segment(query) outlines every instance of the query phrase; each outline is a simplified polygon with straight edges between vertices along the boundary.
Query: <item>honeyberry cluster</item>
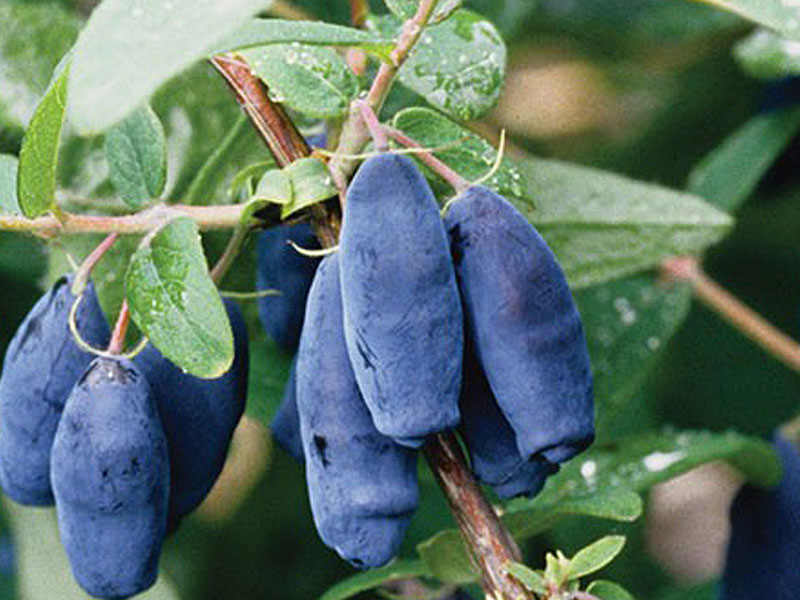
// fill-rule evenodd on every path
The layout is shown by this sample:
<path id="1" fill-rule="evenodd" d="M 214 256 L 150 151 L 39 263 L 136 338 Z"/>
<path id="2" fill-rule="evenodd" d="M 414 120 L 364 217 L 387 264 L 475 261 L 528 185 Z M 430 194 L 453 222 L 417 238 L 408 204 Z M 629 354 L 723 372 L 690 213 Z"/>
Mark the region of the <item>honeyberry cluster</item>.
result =
<path id="1" fill-rule="evenodd" d="M 474 474 L 503 498 L 535 495 L 560 464 L 587 447 L 594 438 L 592 376 L 581 322 L 563 273 L 551 251 L 536 231 L 508 201 L 486 187 L 473 186 L 451 203 L 443 221 L 429 185 L 411 160 L 386 153 L 366 160 L 348 188 L 339 250 L 321 260 L 294 257 L 284 244 L 287 237 L 305 241 L 312 234 L 301 226 L 263 233 L 259 245 L 259 285 L 283 290 L 282 308 L 272 311 L 274 299 L 262 299 L 264 327 L 289 351 L 298 347 L 298 323 L 303 322 L 297 357 L 281 406 L 272 426 L 277 441 L 292 454 L 305 462 L 308 491 L 315 523 L 323 541 L 359 568 L 383 565 L 395 555 L 417 503 L 416 452 L 427 436 L 457 427 L 468 448 Z"/>
<path id="2" fill-rule="evenodd" d="M 234 303 L 225 302 L 234 335 L 235 356 L 232 368 L 218 380 L 202 380 L 180 371 L 150 345 L 132 360 L 116 356 L 95 357 L 78 346 L 67 319 L 76 299 L 71 289 L 72 277 L 64 277 L 38 301 L 19 328 L 7 350 L 0 380 L 0 482 L 5 493 L 18 503 L 34 506 L 56 505 L 60 535 L 77 582 L 92 596 L 100 598 L 125 598 L 149 588 L 156 580 L 159 555 L 165 535 L 205 498 L 221 470 L 233 431 L 243 412 L 247 386 L 248 342 L 243 318 Z M 90 281 L 76 312 L 75 324 L 82 337 L 96 348 L 105 346 L 111 334 Z"/>

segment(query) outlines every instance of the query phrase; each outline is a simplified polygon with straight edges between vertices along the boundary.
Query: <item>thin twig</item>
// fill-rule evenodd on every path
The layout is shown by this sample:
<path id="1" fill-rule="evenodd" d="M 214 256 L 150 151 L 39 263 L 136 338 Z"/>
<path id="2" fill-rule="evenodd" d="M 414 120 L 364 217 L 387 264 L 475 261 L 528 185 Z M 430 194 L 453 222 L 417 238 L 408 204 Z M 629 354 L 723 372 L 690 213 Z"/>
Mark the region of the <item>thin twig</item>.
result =
<path id="1" fill-rule="evenodd" d="M 704 272 L 695 257 L 673 257 L 662 262 L 662 269 L 670 278 L 690 283 L 697 298 L 729 322 L 738 330 L 791 369 L 800 372 L 800 346 L 791 338 L 773 326 L 710 278 Z"/>
<path id="2" fill-rule="evenodd" d="M 86 258 L 76 272 L 71 288 L 72 294 L 76 296 L 82 294 L 91 276 L 91 272 L 107 251 L 111 248 L 118 238 L 118 233 L 114 232 L 108 235 Z"/>

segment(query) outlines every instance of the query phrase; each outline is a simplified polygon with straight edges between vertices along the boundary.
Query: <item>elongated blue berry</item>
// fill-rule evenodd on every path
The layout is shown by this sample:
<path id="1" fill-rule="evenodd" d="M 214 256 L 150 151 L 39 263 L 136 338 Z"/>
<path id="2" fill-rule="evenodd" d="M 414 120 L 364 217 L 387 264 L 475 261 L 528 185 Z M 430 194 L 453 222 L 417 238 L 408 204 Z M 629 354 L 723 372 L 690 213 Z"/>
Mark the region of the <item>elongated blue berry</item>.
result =
<path id="1" fill-rule="evenodd" d="M 267 335 L 278 343 L 286 352 L 293 352 L 297 349 L 304 316 L 306 299 L 319 259 L 305 256 L 299 253 L 286 242 L 290 240 L 303 248 L 312 249 L 320 248 L 309 224 L 302 223 L 297 225 L 290 225 L 272 228 L 258 234 L 256 284 L 259 290 L 274 289 L 280 292 L 280 296 L 267 296 L 259 299 L 259 317 Z"/>
<path id="2" fill-rule="evenodd" d="M 320 265 L 309 295 L 306 321 L 301 339 L 296 370 L 297 382 L 297 400 L 310 501 L 316 527 L 323 541 L 338 552 L 340 556 L 360 568 L 378 567 L 395 556 L 418 500 L 416 473 L 416 453 L 397 444 L 377 431 L 357 387 L 347 353 L 342 323 L 342 304 L 339 281 L 338 254 L 325 257 Z"/>
<path id="3" fill-rule="evenodd" d="M 234 361 L 229 371 L 215 379 L 201 379 L 185 373 L 170 362 L 151 344 L 135 358 L 135 362 L 151 385 L 169 448 L 170 472 L 170 491 L 169 512 L 170 530 L 174 529 L 182 517 L 192 511 L 208 494 L 223 467 L 233 433 L 244 411 L 247 393 L 249 356 L 247 330 L 241 313 L 235 302 L 225 298 L 224 303 L 234 335 Z"/>
<path id="4" fill-rule="evenodd" d="M 514 432 L 500 410 L 483 373 L 472 351 L 468 349 L 464 361 L 464 379 L 461 396 L 461 420 L 460 431 L 468 450 L 472 469 L 480 483 L 491 486 L 500 497 L 505 499 L 520 496 L 533 496 L 541 490 L 548 476 L 557 471 L 558 467 L 544 459 L 536 457 L 529 459 L 520 455 Z"/>
<path id="5" fill-rule="evenodd" d="M 169 467 L 166 442 L 150 387 L 143 374 L 128 360 L 100 358 L 94 360 L 69 396 L 52 445 L 51 476 L 56 503 L 60 536 L 77 582 L 93 597 L 108 599 L 125 598 L 144 591 L 155 582 L 159 557 L 166 526 L 169 486 Z"/>
<path id="6" fill-rule="evenodd" d="M 783 467 L 783 476 L 778 486 L 772 489 L 763 489 L 745 484 L 734 500 L 730 513 L 731 533 L 724 572 L 720 586 L 720 600 L 749 600 L 767 598 L 771 600 L 796 600 L 800 587 L 800 481 L 800 453 L 792 442 L 777 434 L 773 441 Z"/>
<path id="7" fill-rule="evenodd" d="M 60 279 L 35 305 L 19 327 L 6 352 L 0 384 L 0 484 L 9 497 L 22 504 L 40 506 L 53 504 L 53 497 L 50 482 L 50 455 L 53 439 L 66 399 L 75 383 L 94 357 L 79 348 L 68 326 L 68 316 L 75 299 L 70 289 L 72 276 Z M 89 283 L 76 315 L 76 324 L 83 338 L 96 347 L 105 347 L 109 339 L 109 328 L 98 302 L 94 286 Z"/>
<path id="8" fill-rule="evenodd" d="M 434 196 L 422 175 L 409 159 L 395 155 L 381 155 L 369 159 L 362 165 L 349 187 L 340 244 L 341 276 L 347 346 L 357 381 L 379 431 L 406 445 L 419 446 L 426 435 L 457 426 L 459 418 L 458 404 L 463 346 L 463 316 L 445 232 Z"/>
<path id="9" fill-rule="evenodd" d="M 523 457 L 541 459 L 556 463 L 566 460 L 587 447 L 594 437 L 592 378 L 587 348 L 580 318 L 563 273 L 550 249 L 538 233 L 508 201 L 487 188 L 474 185 L 452 204 L 445 221 L 449 234 L 469 334 L 478 360 L 500 408 L 515 434 L 518 452 Z"/>

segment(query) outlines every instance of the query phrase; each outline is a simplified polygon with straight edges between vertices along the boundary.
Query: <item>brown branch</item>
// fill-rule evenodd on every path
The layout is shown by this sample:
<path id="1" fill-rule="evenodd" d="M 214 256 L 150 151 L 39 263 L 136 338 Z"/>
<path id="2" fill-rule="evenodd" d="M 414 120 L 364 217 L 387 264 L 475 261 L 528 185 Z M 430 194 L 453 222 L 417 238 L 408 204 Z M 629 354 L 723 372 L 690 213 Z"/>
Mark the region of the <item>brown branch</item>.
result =
<path id="1" fill-rule="evenodd" d="M 267 87 L 252 73 L 247 63 L 240 59 L 227 56 L 215 56 L 209 60 L 227 82 L 241 105 L 256 128 L 280 167 L 286 166 L 298 158 L 310 155 L 310 149 L 302 136 L 289 118 L 282 106 L 270 100 Z"/>
<path id="2" fill-rule="evenodd" d="M 445 495 L 474 562 L 481 572 L 482 586 L 487 593 L 487 597 L 500 598 L 507 600 L 524 600 L 533 598 L 532 593 L 506 571 L 504 566 L 508 561 L 521 562 L 520 553 L 515 543 L 484 496 L 466 465 L 457 441 L 452 434 L 439 434 L 428 439 L 424 448 L 425 455 Z"/>

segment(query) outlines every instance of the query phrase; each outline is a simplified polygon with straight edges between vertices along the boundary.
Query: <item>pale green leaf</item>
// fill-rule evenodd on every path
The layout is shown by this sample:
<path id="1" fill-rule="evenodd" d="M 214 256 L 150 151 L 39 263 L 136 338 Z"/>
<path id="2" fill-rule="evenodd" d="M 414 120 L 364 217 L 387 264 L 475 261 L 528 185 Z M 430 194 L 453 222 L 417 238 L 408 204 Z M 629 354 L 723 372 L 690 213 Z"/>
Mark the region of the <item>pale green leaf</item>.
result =
<path id="1" fill-rule="evenodd" d="M 700 162 L 690 174 L 688 186 L 689 191 L 730 212 L 734 212 L 754 191 L 763 176 L 800 129 L 800 107 L 792 107 L 755 116 L 738 129 Z"/>
<path id="2" fill-rule="evenodd" d="M 27 128 L 20 152 L 17 186 L 17 195 L 20 208 L 24 215 L 31 219 L 55 208 L 56 176 L 60 141 L 66 106 L 67 84 L 69 78 L 70 68 L 67 64 L 51 85 L 39 104 Z"/>
<path id="3" fill-rule="evenodd" d="M 133 113 L 109 131 L 105 140 L 105 153 L 109 166 L 111 179 L 121 199 L 132 208 L 139 208 L 148 200 L 158 198 L 164 188 L 166 180 L 166 142 L 163 128 L 160 121 L 150 107 L 146 105 Z"/>
<path id="4" fill-rule="evenodd" d="M 423 562 L 419 560 L 397 560 L 383 567 L 356 574 L 336 584 L 319 597 L 319 600 L 345 600 L 365 591 L 376 587 L 386 582 L 412 578 L 429 576 L 429 572 Z"/>
<path id="5" fill-rule="evenodd" d="M 491 171 L 497 159 L 497 150 L 481 137 L 459 125 L 440 113 L 426 108 L 414 107 L 397 112 L 393 120 L 393 126 L 404 132 L 422 146 L 426 148 L 436 150 L 433 154 L 462 176 L 469 181 L 477 181 Z M 507 197 L 523 197 L 527 192 L 521 170 L 505 156 L 497 172 L 482 184 Z M 435 176 L 439 184 L 436 189 L 445 189 L 452 196 L 452 188 L 442 187 L 444 180 Z M 425 172 L 434 178 L 432 171 Z"/>
<path id="6" fill-rule="evenodd" d="M 600 570 L 612 562 L 619 554 L 622 550 L 626 542 L 625 536 L 617 535 L 611 535 L 602 538 L 583 548 L 576 553 L 570 561 L 569 572 L 569 579 L 579 579 Z"/>
<path id="7" fill-rule="evenodd" d="M 219 377 L 231 367 L 234 353 L 232 331 L 219 294 L 210 278 L 196 223 L 188 217 L 179 217 L 170 221 L 146 239 L 132 257 L 126 276 L 126 292 L 132 319 L 163 355 L 178 367 L 195 376 L 205 378 Z"/>
<path id="8" fill-rule="evenodd" d="M 591 583 L 587 588 L 587 592 L 600 600 L 635 600 L 629 592 L 619 585 L 613 582 L 601 580 L 598 580 Z"/>
<path id="9" fill-rule="evenodd" d="M 297 211 L 336 195 L 337 191 L 333 185 L 325 163 L 316 158 L 309 157 L 296 160 L 285 168 L 267 171 L 261 178 L 243 216 L 246 223 L 254 213 L 263 208 L 265 202 L 273 203 L 282 205 L 281 218 L 285 219 Z"/>
<path id="10" fill-rule="evenodd" d="M 738 42 L 734 47 L 734 55 L 743 70 L 752 77 L 769 80 L 782 78 L 800 74 L 800 43 L 796 40 L 787 38 L 770 30 L 760 28 Z"/>
<path id="11" fill-rule="evenodd" d="M 573 288 L 582 288 L 658 266 L 663 259 L 673 255 L 697 254 L 724 236 L 733 224 L 730 216 L 693 195 L 627 179 L 611 173 L 549 160 L 529 159 L 520 165 L 528 184 L 528 197 L 514 201 L 517 206 L 543 236 L 556 255 Z"/>
<path id="12" fill-rule="evenodd" d="M 5 154 L 0 154 L 0 214 L 12 215 L 16 215 L 20 213 L 17 198 L 17 180 L 18 160 L 16 156 Z"/>
<path id="13" fill-rule="evenodd" d="M 244 50 L 240 53 L 256 74 L 267 84 L 272 99 L 313 118 L 332 118 L 344 116 L 351 102 L 358 93 L 358 82 L 352 71 L 339 54 L 330 48 L 296 44 L 276 44 Z"/>
<path id="14" fill-rule="evenodd" d="M 210 53 L 216 54 L 235 50 L 239 51 L 249 48 L 274 44 L 298 43 L 309 45 L 358 47 L 384 60 L 388 60 L 394 45 L 393 40 L 384 38 L 371 32 L 320 21 L 308 21 L 276 19 L 255 19 L 236 31 L 218 44 Z"/>
<path id="15" fill-rule="evenodd" d="M 538 572 L 531 569 L 524 565 L 517 563 L 512 563 L 507 566 L 508 572 L 521 582 L 525 587 L 539 595 L 544 595 L 546 591 L 546 586 L 543 576 Z"/>
<path id="16" fill-rule="evenodd" d="M 495 105 L 499 97 L 505 76 L 506 60 L 506 48 L 503 39 L 492 24 L 475 13 L 465 10 L 458 10 L 449 18 L 437 25 L 427 28 L 399 73 L 399 79 L 406 86 L 421 95 L 432 105 L 459 120 L 468 120 L 480 117 Z"/>
<path id="17" fill-rule="evenodd" d="M 132 111 L 144 103 L 159 86 L 208 54 L 208 50 L 246 23 L 256 14 L 270 5 L 272 0 L 228 0 L 221 2 L 206 0 L 104 0 L 93 11 L 76 44 L 70 86 L 70 119 L 79 131 L 86 133 L 102 131 L 124 118 Z"/>

